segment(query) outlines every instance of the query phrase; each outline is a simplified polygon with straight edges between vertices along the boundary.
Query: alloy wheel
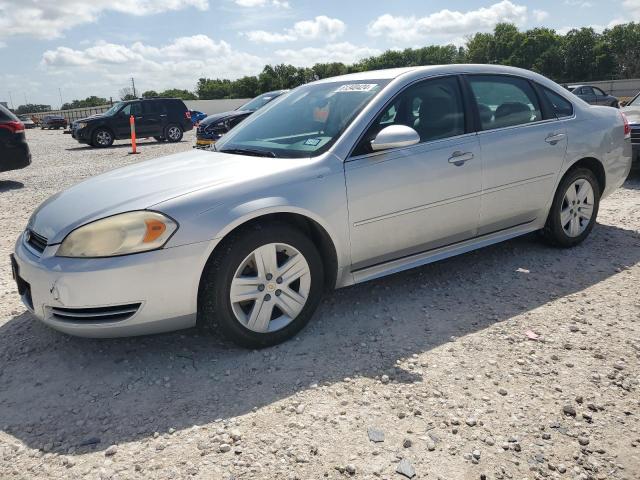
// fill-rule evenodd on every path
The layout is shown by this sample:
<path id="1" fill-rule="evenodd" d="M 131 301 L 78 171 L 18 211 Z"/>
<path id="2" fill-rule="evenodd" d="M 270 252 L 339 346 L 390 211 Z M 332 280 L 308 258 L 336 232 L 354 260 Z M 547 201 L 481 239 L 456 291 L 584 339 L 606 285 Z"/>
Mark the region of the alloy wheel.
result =
<path id="1" fill-rule="evenodd" d="M 111 143 L 112 139 L 111 135 L 107 131 L 104 130 L 100 131 L 96 134 L 96 142 L 100 145 L 104 146 L 108 146 Z"/>
<path id="2" fill-rule="evenodd" d="M 233 312 L 237 320 L 249 330 L 260 333 L 277 331 L 287 326 L 300 314 L 308 300 L 311 284 L 311 273 L 309 265 L 302 253 L 290 245 L 279 243 L 271 243 L 262 246 L 253 251 L 241 262 L 232 279 L 230 291 L 230 299 Z"/>
<path id="3" fill-rule="evenodd" d="M 181 131 L 179 127 L 173 126 L 168 129 L 167 135 L 171 140 L 175 141 L 179 139 L 181 135 Z"/>
<path id="4" fill-rule="evenodd" d="M 594 207 L 594 192 L 590 182 L 583 178 L 579 178 L 569 186 L 564 196 L 560 213 L 560 222 L 566 234 L 570 237 L 578 237 L 585 231 L 589 224 L 593 215 Z"/>

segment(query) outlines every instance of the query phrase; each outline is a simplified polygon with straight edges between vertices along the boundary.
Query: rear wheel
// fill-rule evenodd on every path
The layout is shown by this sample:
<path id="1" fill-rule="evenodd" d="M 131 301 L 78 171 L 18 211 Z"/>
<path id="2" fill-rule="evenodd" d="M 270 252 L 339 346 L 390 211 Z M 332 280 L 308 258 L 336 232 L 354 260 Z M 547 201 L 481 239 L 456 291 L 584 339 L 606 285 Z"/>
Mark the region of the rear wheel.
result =
<path id="1" fill-rule="evenodd" d="M 173 143 L 178 142 L 182 139 L 183 135 L 182 128 L 178 125 L 170 125 L 166 127 L 165 132 L 164 138 L 166 138 L 169 142 Z"/>
<path id="2" fill-rule="evenodd" d="M 309 322 L 320 301 L 323 285 L 323 266 L 318 252 L 311 240 L 298 230 L 286 224 L 256 225 L 240 230 L 227 239 L 208 263 L 202 278 L 199 295 L 198 324 L 205 327 L 216 327 L 228 338 L 239 345 L 250 348 L 259 348 L 274 345 L 292 337 Z"/>
<path id="3" fill-rule="evenodd" d="M 599 207 L 600 191 L 598 182 L 591 170 L 583 168 L 578 168 L 569 172 L 564 178 L 557 189 L 554 199 L 543 233 L 547 240 L 560 247 L 572 247 L 580 243 L 589 235 L 595 223 Z"/>
<path id="4" fill-rule="evenodd" d="M 92 145 L 99 148 L 103 148 L 111 146 L 113 144 L 114 140 L 113 134 L 108 130 L 103 128 L 99 128 L 93 133 L 92 138 Z"/>

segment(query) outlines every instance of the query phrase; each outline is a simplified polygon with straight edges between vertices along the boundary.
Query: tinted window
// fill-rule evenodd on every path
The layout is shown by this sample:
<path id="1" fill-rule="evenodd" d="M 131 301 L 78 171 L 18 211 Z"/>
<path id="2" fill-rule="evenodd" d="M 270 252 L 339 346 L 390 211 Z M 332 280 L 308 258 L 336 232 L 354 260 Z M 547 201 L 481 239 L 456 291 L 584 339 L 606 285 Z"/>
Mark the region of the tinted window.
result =
<path id="1" fill-rule="evenodd" d="M 373 152 L 370 143 L 381 130 L 390 125 L 405 125 L 415 129 L 420 136 L 420 143 L 461 135 L 465 133 L 465 121 L 464 110 L 460 88 L 457 80 L 454 76 L 419 82 L 409 87 L 398 95 L 378 116 L 354 152 L 354 156 Z"/>
<path id="2" fill-rule="evenodd" d="M 142 108 L 141 103 L 137 102 L 135 103 L 131 103 L 127 105 L 122 109 L 122 113 L 126 115 L 127 116 L 131 115 L 138 116 L 142 114 Z"/>
<path id="3" fill-rule="evenodd" d="M 157 114 L 166 113 L 166 110 L 162 102 L 154 101 L 146 101 L 144 102 L 143 102 L 145 113 L 150 114 Z"/>
<path id="4" fill-rule="evenodd" d="M 547 88 L 543 87 L 543 89 L 547 98 L 552 105 L 555 113 L 558 118 L 567 117 L 573 115 L 573 107 L 571 103 L 562 96 Z"/>
<path id="5" fill-rule="evenodd" d="M 528 81 L 519 77 L 497 76 L 478 76 L 468 76 L 472 90 L 477 102 L 478 106 L 482 130 L 488 130 L 536 122 L 542 119 L 542 115 L 539 103 L 534 90 Z"/>

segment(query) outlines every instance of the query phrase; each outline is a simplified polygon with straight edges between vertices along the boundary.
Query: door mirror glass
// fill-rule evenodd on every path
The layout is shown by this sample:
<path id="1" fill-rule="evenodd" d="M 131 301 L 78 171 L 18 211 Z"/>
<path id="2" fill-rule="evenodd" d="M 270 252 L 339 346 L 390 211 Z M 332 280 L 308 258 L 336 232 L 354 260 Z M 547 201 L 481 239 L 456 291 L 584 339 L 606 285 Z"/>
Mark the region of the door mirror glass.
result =
<path id="1" fill-rule="evenodd" d="M 420 136 L 414 129 L 405 125 L 398 124 L 394 125 L 391 125 L 381 130 L 371 142 L 372 151 L 379 151 L 388 149 L 405 147 L 417 144 L 420 142 Z"/>

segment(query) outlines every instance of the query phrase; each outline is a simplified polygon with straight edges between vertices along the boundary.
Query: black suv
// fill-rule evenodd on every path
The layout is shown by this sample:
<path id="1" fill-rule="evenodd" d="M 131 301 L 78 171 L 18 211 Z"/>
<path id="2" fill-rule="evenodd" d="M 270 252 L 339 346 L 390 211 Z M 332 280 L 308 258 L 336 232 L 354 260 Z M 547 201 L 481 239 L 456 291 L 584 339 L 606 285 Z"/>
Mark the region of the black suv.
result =
<path id="1" fill-rule="evenodd" d="M 31 154 L 25 138 L 25 128 L 23 124 L 15 115 L 2 105 L 0 105 L 0 172 L 11 170 L 24 168 L 31 163 Z"/>
<path id="2" fill-rule="evenodd" d="M 117 103 L 104 113 L 85 118 L 74 122 L 71 129 L 73 137 L 81 143 L 89 144 L 95 147 L 110 147 L 115 139 L 130 139 L 130 115 L 135 118 L 136 138 L 143 138 L 152 137 L 159 141 L 179 142 L 183 136 L 183 132 L 193 129 L 189 111 L 183 101 L 179 99 L 163 98 L 151 98 L 125 101 Z"/>

